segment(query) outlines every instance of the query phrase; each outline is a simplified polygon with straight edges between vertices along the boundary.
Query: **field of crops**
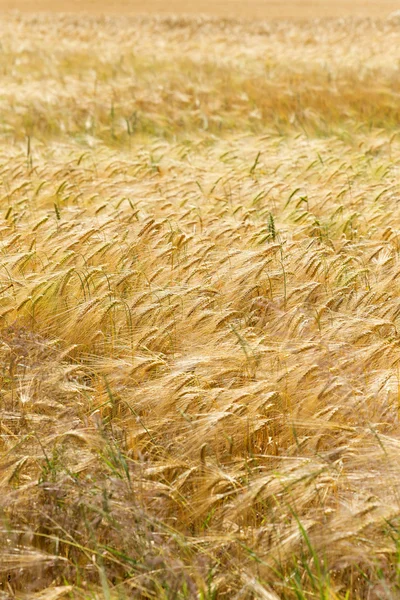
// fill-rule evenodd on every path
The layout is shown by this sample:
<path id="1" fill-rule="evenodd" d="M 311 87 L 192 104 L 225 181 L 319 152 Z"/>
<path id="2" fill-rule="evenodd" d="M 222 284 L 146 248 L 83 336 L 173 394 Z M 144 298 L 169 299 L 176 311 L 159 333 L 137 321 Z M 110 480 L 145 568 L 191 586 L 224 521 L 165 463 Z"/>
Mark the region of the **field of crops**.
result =
<path id="1" fill-rule="evenodd" d="M 220 17 L 241 18 L 247 20 L 256 19 L 299 19 L 335 17 L 339 18 L 345 16 L 353 15 L 357 16 L 385 18 L 392 13 L 400 9 L 399 0 L 248 0 L 195 0 L 184 0 L 130 0 L 79 0 L 0 0 L 0 11 L 12 10 L 27 13 L 46 11 L 51 13 L 72 12 L 80 14 L 84 13 L 113 15 L 117 14 L 122 15 L 154 14 L 191 15 L 205 14 Z"/>
<path id="2" fill-rule="evenodd" d="M 0 599 L 39 600 L 75 599 L 392 600 L 400 596 L 400 18 L 283 22 L 244 22 L 201 17 L 45 16 L 14 13 L 0 18 Z"/>

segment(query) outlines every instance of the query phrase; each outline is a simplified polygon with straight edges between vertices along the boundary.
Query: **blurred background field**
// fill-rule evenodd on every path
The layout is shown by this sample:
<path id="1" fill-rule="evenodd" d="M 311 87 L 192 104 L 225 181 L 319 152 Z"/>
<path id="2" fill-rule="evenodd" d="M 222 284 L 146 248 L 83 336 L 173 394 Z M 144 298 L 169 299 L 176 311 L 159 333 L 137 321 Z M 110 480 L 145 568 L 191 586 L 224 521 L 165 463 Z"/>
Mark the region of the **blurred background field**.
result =
<path id="1" fill-rule="evenodd" d="M 198 0 L 191 2 L 184 0 L 149 0 L 145 3 L 141 0 L 115 0 L 111 2 L 102 0 L 0 0 L 0 10 L 17 10 L 25 12 L 45 11 L 54 12 L 89 12 L 93 14 L 202 14 L 221 17 L 235 17 L 247 19 L 302 19 L 315 18 L 352 16 L 376 17 L 381 18 L 396 10 L 400 9 L 400 3 L 395 0 L 292 0 L 285 1 L 281 0 Z"/>

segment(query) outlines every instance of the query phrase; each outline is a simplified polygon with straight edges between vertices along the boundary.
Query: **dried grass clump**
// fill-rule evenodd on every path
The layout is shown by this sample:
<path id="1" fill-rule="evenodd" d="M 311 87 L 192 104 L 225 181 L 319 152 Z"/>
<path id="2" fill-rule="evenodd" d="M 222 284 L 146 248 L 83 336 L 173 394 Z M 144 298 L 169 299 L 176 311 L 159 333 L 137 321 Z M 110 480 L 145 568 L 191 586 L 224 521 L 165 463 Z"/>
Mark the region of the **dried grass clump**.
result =
<path id="1" fill-rule="evenodd" d="M 393 22 L 348 21 L 293 25 L 249 25 L 213 20 L 106 20 L 11 16 L 1 22 L 3 60 L 1 107 L 3 133 L 0 145 L 0 345 L 1 365 L 0 442 L 0 598 L 92 598 L 381 599 L 398 598 L 400 530 L 399 325 L 400 221 L 398 170 L 400 160 L 397 89 L 400 32 Z"/>

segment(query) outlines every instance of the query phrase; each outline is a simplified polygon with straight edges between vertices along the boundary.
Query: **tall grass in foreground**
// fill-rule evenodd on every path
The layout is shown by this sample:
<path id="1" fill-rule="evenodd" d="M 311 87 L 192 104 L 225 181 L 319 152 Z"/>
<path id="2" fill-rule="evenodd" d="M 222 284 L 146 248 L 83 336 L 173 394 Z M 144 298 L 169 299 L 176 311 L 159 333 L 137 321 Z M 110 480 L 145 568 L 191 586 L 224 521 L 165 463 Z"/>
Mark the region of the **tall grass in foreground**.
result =
<path id="1" fill-rule="evenodd" d="M 397 70 L 399 32 L 394 24 L 366 22 L 258 26 L 214 21 L 151 20 L 86 20 L 10 17 L 2 22 L 2 135 L 0 147 L 0 344 L 1 366 L 0 435 L 0 598 L 199 598 L 343 600 L 397 598 L 399 594 L 400 535 L 399 340 L 399 140 L 397 134 Z"/>

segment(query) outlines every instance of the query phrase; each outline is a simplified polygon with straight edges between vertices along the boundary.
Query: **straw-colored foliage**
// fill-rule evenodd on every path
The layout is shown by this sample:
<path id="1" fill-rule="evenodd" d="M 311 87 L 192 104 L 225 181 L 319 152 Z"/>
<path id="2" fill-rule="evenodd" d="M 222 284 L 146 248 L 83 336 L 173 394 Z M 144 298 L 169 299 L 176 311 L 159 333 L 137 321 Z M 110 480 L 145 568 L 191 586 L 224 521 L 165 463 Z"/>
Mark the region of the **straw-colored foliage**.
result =
<path id="1" fill-rule="evenodd" d="M 67 598 L 336 599 L 399 598 L 400 538 L 400 329 L 399 79 L 400 31 L 396 18 L 379 23 L 364 21 L 263 25 L 211 20 L 91 19 L 10 16 L 1 20 L 0 171 L 0 347 L 1 365 L 0 456 L 0 597 L 48 599 Z"/>

